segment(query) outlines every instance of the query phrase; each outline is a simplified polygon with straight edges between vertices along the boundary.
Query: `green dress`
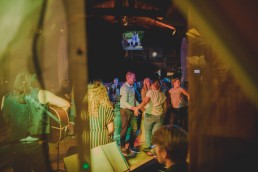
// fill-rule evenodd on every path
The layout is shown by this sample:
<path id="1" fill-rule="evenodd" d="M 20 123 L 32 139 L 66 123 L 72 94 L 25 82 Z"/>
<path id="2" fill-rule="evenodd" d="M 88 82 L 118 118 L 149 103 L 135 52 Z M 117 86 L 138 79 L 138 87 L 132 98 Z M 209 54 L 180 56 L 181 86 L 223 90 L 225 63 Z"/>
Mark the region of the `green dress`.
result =
<path id="1" fill-rule="evenodd" d="M 114 115 L 113 108 L 111 107 L 104 107 L 101 105 L 99 106 L 98 117 L 92 116 L 89 117 L 90 129 L 90 147 L 92 148 L 112 142 L 108 133 L 108 131 L 107 124 L 108 124 L 113 121 Z"/>

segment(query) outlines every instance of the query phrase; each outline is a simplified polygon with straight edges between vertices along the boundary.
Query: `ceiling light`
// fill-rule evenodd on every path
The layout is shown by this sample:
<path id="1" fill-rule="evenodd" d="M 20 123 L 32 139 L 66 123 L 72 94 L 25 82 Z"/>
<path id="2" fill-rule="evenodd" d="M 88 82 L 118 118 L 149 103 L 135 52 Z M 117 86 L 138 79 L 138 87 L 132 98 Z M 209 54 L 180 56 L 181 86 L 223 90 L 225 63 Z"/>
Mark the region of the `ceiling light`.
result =
<path id="1" fill-rule="evenodd" d="M 157 56 L 157 52 L 155 51 L 152 52 L 152 57 L 156 57 Z"/>

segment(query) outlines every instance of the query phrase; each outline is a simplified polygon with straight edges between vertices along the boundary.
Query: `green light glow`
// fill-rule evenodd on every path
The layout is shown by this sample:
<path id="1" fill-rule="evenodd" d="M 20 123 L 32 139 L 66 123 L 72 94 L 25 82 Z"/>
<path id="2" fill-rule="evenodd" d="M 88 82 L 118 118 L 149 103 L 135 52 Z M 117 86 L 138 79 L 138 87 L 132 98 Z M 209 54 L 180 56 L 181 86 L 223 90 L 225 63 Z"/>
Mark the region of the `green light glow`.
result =
<path id="1" fill-rule="evenodd" d="M 85 162 L 82 164 L 82 169 L 86 170 L 89 169 L 89 164 Z"/>

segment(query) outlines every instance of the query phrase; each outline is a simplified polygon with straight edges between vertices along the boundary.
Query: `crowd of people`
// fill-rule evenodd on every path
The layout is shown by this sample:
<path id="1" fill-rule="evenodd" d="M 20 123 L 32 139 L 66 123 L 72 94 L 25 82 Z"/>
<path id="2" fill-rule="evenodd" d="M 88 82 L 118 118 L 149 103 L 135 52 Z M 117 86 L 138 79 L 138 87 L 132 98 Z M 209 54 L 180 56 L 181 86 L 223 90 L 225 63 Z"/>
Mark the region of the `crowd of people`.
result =
<path id="1" fill-rule="evenodd" d="M 165 80 L 156 79 L 152 80 L 148 77 L 144 78 L 142 87 L 136 80 L 136 75 L 132 72 L 128 72 L 126 75 L 126 81 L 122 86 L 116 87 L 116 97 L 120 97 L 119 103 L 121 119 L 120 145 L 122 154 L 125 156 L 142 151 L 146 152 L 148 155 L 152 156 L 160 152 L 166 152 L 166 155 L 162 159 L 159 153 L 158 158 L 159 163 L 164 164 L 169 170 L 172 165 L 169 164 L 181 164 L 174 167 L 180 171 L 186 171 L 187 167 L 186 159 L 187 153 L 187 134 L 188 126 L 187 122 L 188 118 L 188 102 L 190 98 L 188 91 L 184 88 L 181 87 L 179 78 L 173 78 L 171 81 L 171 85 Z M 139 147 L 134 145 L 138 134 L 140 130 L 144 130 L 145 139 L 145 143 L 140 151 Z M 156 134 L 160 132 L 167 136 L 162 139 L 169 140 L 166 149 L 160 140 L 161 138 Z M 183 151 L 172 156 L 173 152 L 170 151 L 170 146 L 176 149 L 178 148 L 174 144 L 183 144 L 179 151 Z M 129 128 L 130 128 L 130 134 L 128 142 L 128 146 L 126 146 L 126 135 Z M 108 94 L 111 102 L 114 91 L 110 91 L 110 87 L 106 90 L 109 90 Z M 178 136 L 182 137 L 180 141 L 176 143 L 173 139 L 177 139 Z M 161 145 L 159 149 L 153 147 L 156 147 L 155 142 Z M 172 161 L 173 163 L 164 162 L 166 158 L 170 162 Z M 116 104 L 118 101 L 112 102 Z M 141 129 L 140 125 L 144 125 Z M 176 156 L 180 156 L 179 160 Z M 176 158 L 170 158 L 175 156 Z"/>
<path id="2" fill-rule="evenodd" d="M 122 85 L 117 77 L 106 87 L 100 79 L 96 80 L 88 84 L 88 91 L 84 98 L 84 103 L 88 101 L 88 107 L 79 112 L 88 118 L 89 124 L 90 148 L 92 148 L 115 141 L 113 137 L 115 132 L 119 132 L 119 140 L 116 140 L 124 157 L 143 151 L 151 156 L 155 156 L 159 162 L 167 167 L 167 171 L 173 167 L 186 171 L 187 166 L 186 159 L 188 147 L 187 136 L 187 118 L 188 114 L 187 107 L 190 96 L 186 89 L 180 87 L 180 78 L 172 78 L 171 84 L 160 79 L 152 79 L 148 77 L 144 78 L 143 82 L 136 82 L 136 74 L 132 72 L 127 72 L 125 76 L 126 80 Z M 50 171 L 48 152 L 48 140 L 50 132 L 50 128 L 49 118 L 46 114 L 45 109 L 50 105 L 61 108 L 67 112 L 71 122 L 67 125 L 69 133 L 70 127 L 76 125 L 74 122 L 75 115 L 75 109 L 71 92 L 71 84 L 69 80 L 65 80 L 61 83 L 62 88 L 60 92 L 55 94 L 46 90 L 42 90 L 37 82 L 36 75 L 25 72 L 17 75 L 15 82 L 14 89 L 3 96 L 1 106 L 1 118 L 7 132 L 6 142 L 11 145 L 11 148 L 14 159 L 13 166 L 14 171 Z M 135 143 L 140 131 L 144 133 L 145 139 L 145 143 L 143 146 L 135 145 Z M 121 126 L 120 131 L 115 131 L 115 126 L 114 121 L 115 113 L 119 114 Z M 129 139 L 126 138 L 129 133 Z"/>

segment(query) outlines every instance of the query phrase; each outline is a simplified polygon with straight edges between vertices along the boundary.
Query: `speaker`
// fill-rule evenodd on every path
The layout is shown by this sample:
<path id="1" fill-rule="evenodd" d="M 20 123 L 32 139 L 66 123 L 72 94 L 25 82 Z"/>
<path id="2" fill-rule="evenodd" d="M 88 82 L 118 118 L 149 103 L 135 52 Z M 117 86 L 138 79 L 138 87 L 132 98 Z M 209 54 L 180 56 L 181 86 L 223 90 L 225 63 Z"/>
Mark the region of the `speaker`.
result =
<path id="1" fill-rule="evenodd" d="M 80 165 L 79 158 L 78 154 L 74 154 L 70 156 L 68 156 L 63 159 L 64 161 L 65 168 L 67 172 L 79 172 L 80 170 Z"/>

